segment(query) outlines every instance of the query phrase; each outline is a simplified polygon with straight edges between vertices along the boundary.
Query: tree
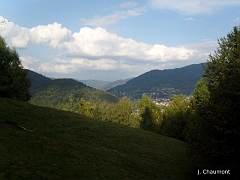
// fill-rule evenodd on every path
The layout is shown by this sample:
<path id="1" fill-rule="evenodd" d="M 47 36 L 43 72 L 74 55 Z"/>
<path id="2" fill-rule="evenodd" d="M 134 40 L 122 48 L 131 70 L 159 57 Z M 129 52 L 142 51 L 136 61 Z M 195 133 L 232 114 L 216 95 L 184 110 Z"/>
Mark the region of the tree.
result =
<path id="1" fill-rule="evenodd" d="M 143 130 L 144 129 L 148 131 L 152 131 L 153 132 L 155 128 L 155 125 L 151 110 L 150 108 L 146 106 L 144 109 L 144 110 L 140 115 L 142 119 L 141 124 L 140 122 L 140 126 Z"/>
<path id="2" fill-rule="evenodd" d="M 94 108 L 93 109 L 92 116 L 96 119 L 106 121 L 112 122 L 114 121 L 114 117 L 115 105 L 114 103 L 109 103 L 105 101 L 103 101 L 103 102 L 97 105 L 96 104 Z"/>
<path id="3" fill-rule="evenodd" d="M 182 140 L 185 140 L 185 136 L 186 126 L 188 119 L 191 113 L 190 105 L 189 100 L 186 100 L 186 98 L 184 95 L 180 94 L 181 95 L 175 95 L 172 99 L 172 100 L 169 104 L 169 105 L 163 113 L 163 120 L 160 127 L 160 133 L 167 136 Z"/>
<path id="4" fill-rule="evenodd" d="M 161 110 L 161 108 L 156 105 L 152 100 L 153 99 L 149 98 L 146 94 L 143 94 L 142 97 L 142 99 L 138 101 L 137 108 L 138 106 L 138 111 L 140 115 L 141 119 L 140 123 L 140 127 L 144 128 L 142 129 L 147 129 L 147 130 L 155 132 L 159 132 L 159 127 L 162 121 Z M 147 125 L 149 127 L 144 127 Z"/>
<path id="5" fill-rule="evenodd" d="M 228 33 L 226 37 L 221 38 L 218 42 L 219 46 L 213 55 L 210 55 L 205 68 L 205 72 L 203 76 L 209 91 L 209 101 L 204 106 L 204 111 L 199 114 L 198 124 L 201 131 L 198 131 L 198 137 L 192 139 L 190 151 L 192 155 L 194 162 L 198 167 L 196 168 L 202 168 L 223 169 L 240 170 L 239 162 L 240 160 L 240 145 L 239 147 L 240 138 L 240 94 L 240 31 L 239 27 L 234 27 L 232 32 Z"/>
<path id="6" fill-rule="evenodd" d="M 116 105 L 115 103 L 114 113 L 115 117 L 114 117 L 113 121 L 117 121 L 119 124 L 123 124 L 128 125 L 130 124 L 130 118 L 132 111 L 132 109 L 131 100 L 128 98 L 125 97 L 121 99 L 120 100 Z"/>
<path id="7" fill-rule="evenodd" d="M 205 80 L 203 78 L 199 80 L 195 86 L 195 88 L 192 94 L 193 99 L 192 97 L 191 102 L 193 109 L 194 109 L 199 111 L 205 109 L 206 105 L 209 101 L 210 95 L 210 91 L 209 93 L 208 87 Z"/>
<path id="8" fill-rule="evenodd" d="M 210 95 L 210 93 L 207 86 L 206 81 L 202 78 L 196 83 L 195 88 L 190 99 L 190 103 L 191 113 L 188 119 L 187 124 L 186 136 L 185 138 L 190 142 L 193 137 L 193 139 L 200 138 L 202 137 L 200 135 L 198 138 L 198 131 L 201 132 L 200 123 L 203 118 L 206 118 L 207 105 L 209 101 Z"/>
<path id="9" fill-rule="evenodd" d="M 206 128 L 204 123 L 202 123 L 204 118 L 206 118 L 207 114 L 207 106 L 209 102 L 210 94 L 205 80 L 202 78 L 196 83 L 190 102 L 191 113 L 188 119 L 187 124 L 186 134 L 185 137 L 188 142 L 188 149 L 187 147 L 188 155 L 191 157 L 195 170 L 196 173 L 197 169 L 203 168 L 206 164 L 201 157 L 203 151 L 205 150 L 201 148 L 201 146 L 205 147 L 206 141 L 207 140 L 204 134 Z"/>
<path id="10" fill-rule="evenodd" d="M 23 101 L 28 101 L 30 98 L 30 94 L 28 90 L 31 84 L 29 79 L 25 76 L 27 76 L 27 70 L 23 69 L 21 62 L 19 59 L 19 56 L 16 50 L 8 47 L 4 39 L 0 36 L 0 97 L 5 97 Z"/>

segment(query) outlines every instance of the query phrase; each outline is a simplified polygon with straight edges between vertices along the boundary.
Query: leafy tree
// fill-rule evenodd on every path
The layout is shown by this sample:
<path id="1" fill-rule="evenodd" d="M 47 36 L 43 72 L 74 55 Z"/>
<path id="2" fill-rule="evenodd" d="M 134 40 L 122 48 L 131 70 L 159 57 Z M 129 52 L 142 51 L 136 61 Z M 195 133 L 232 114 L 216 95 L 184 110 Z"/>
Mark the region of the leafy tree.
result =
<path id="1" fill-rule="evenodd" d="M 161 123 L 162 119 L 161 112 L 161 108 L 156 105 L 152 100 L 153 99 L 149 98 L 146 94 L 143 94 L 142 97 L 142 99 L 138 101 L 138 111 L 140 115 L 141 119 L 140 123 L 140 127 L 144 128 L 142 129 L 147 129 L 151 131 L 157 132 L 159 131 L 159 127 Z M 145 127 L 145 125 L 147 125 L 150 127 Z M 143 119 L 146 118 L 148 119 Z"/>
<path id="2" fill-rule="evenodd" d="M 184 95 L 180 94 L 181 95 L 175 95 L 172 99 L 168 106 L 163 113 L 163 120 L 160 127 L 160 133 L 167 136 L 182 140 L 185 140 L 186 126 L 188 119 L 191 113 L 190 105 L 189 100 L 186 100 L 186 98 Z"/>
<path id="3" fill-rule="evenodd" d="M 115 118 L 114 116 L 114 121 L 116 121 L 120 124 L 122 124 L 129 125 L 130 123 L 130 118 L 132 111 L 132 109 L 131 100 L 128 98 L 125 97 L 121 99 L 120 100 L 115 106 L 114 111 Z"/>
<path id="4" fill-rule="evenodd" d="M 144 113 L 143 111 L 140 115 L 142 119 L 141 124 L 140 122 L 140 127 L 143 129 L 150 131 L 152 131 L 153 133 L 155 126 L 155 125 L 151 110 L 150 108 L 146 106 L 144 109 Z"/>
<path id="5" fill-rule="evenodd" d="M 141 117 L 138 117 L 140 116 L 134 113 L 132 113 L 130 117 L 130 122 L 129 126 L 132 127 L 136 128 L 140 128 L 140 125 Z"/>
<path id="6" fill-rule="evenodd" d="M 27 75 L 27 70 L 23 69 L 19 56 L 16 50 L 8 47 L 4 39 L 0 36 L 0 97 L 5 97 L 19 100 L 24 101 L 28 101 L 30 98 L 30 94 L 28 90 L 31 84 L 30 85 L 30 80 L 26 77 Z"/>
<path id="7" fill-rule="evenodd" d="M 199 111 L 205 109 L 206 105 L 209 101 L 210 95 L 210 91 L 209 93 L 208 87 L 205 80 L 203 78 L 198 81 L 192 94 L 191 104 L 192 104 L 194 110 L 198 110 Z"/>
<path id="8" fill-rule="evenodd" d="M 198 122 L 198 126 L 201 131 L 197 131 L 198 135 L 190 140 L 191 146 L 190 150 L 194 162 L 198 168 L 202 168 L 223 169 L 240 170 L 239 162 L 240 160 L 240 148 L 239 144 L 240 140 L 240 123 L 239 119 L 240 115 L 240 80 L 239 82 L 240 74 L 240 31 L 239 27 L 234 27 L 232 32 L 228 33 L 226 37 L 221 38 L 218 42 L 219 46 L 213 55 L 210 55 L 205 68 L 205 72 L 203 76 L 209 91 L 209 101 L 204 106 L 204 111 L 200 111 Z M 201 101 L 198 100 L 199 106 Z"/>
<path id="9" fill-rule="evenodd" d="M 93 110 L 93 117 L 96 119 L 106 121 L 113 122 L 114 120 L 114 114 L 115 104 L 111 103 L 108 103 L 105 101 L 97 105 L 96 106 Z"/>

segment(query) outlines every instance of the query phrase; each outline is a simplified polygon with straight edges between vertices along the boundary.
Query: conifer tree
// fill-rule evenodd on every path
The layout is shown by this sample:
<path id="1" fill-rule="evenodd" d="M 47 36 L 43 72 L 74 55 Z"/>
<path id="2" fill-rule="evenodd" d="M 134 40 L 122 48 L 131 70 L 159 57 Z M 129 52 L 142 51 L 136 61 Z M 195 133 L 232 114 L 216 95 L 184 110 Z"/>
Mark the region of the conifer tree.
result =
<path id="1" fill-rule="evenodd" d="M 205 107 L 205 111 L 198 116 L 202 117 L 198 119 L 199 128 L 202 131 L 198 131 L 197 136 L 190 141 L 191 146 L 190 150 L 195 164 L 200 168 L 223 169 L 240 170 L 239 162 L 240 160 L 240 119 L 239 121 L 240 113 L 240 31 L 239 27 L 234 27 L 232 32 L 228 33 L 226 37 L 221 38 L 218 42 L 219 47 L 217 49 L 214 54 L 210 55 L 205 68 L 205 72 L 203 76 L 209 91 L 209 100 Z"/>

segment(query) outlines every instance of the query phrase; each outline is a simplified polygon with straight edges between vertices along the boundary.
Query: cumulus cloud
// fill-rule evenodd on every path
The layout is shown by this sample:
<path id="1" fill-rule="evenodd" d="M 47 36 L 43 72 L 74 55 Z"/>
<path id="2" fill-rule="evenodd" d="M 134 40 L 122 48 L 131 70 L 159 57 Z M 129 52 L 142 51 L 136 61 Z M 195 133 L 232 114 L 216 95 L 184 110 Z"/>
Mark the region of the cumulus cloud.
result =
<path id="1" fill-rule="evenodd" d="M 26 56 L 20 56 L 20 59 L 24 68 L 29 69 L 33 71 L 45 73 L 64 73 L 75 72 L 77 67 L 72 63 L 69 63 L 69 61 L 64 60 L 57 57 L 53 58 L 53 60 L 48 62 L 44 62 L 34 57 L 28 55 Z"/>
<path id="2" fill-rule="evenodd" d="M 217 11 L 222 8 L 230 6 L 240 6 L 240 1 L 238 0 L 227 0 L 229 1 L 223 0 L 181 0 L 181 2 L 177 0 L 165 1 L 167 0 L 151 0 L 150 3 L 151 7 L 156 8 L 162 10 L 169 10 L 176 11 L 182 14 L 187 15 L 206 14 L 215 13 L 213 12 Z"/>
<path id="3" fill-rule="evenodd" d="M 24 67 L 40 73 L 46 74 L 47 72 L 52 77 L 61 74 L 69 75 L 70 74 L 79 74 L 83 71 L 94 76 L 94 72 L 103 72 L 123 73 L 123 74 L 135 76 L 152 69 L 163 69 L 167 67 L 179 67 L 180 65 L 184 65 L 203 62 L 207 60 L 209 53 L 213 52 L 217 44 L 215 41 L 205 40 L 199 44 L 194 44 L 172 47 L 168 47 L 162 44 L 157 44 L 153 45 L 135 41 L 133 39 L 121 37 L 114 33 L 110 33 L 104 28 L 99 27 L 95 28 L 91 28 L 85 27 L 72 34 L 70 30 L 61 26 L 61 24 L 56 23 L 34 27 L 30 29 L 18 26 L 11 21 L 7 26 L 7 31 L 0 32 L 1 35 L 5 38 L 7 43 L 17 48 L 26 48 L 30 42 L 39 45 L 39 49 L 42 46 L 47 46 L 52 48 L 51 53 L 56 49 L 61 50 L 61 56 L 56 55 L 50 56 L 43 54 L 44 59 L 40 58 L 38 59 L 28 55 L 21 54 L 20 58 Z M 112 75 L 109 79 L 114 77 Z"/>
<path id="4" fill-rule="evenodd" d="M 66 28 L 64 28 L 59 24 L 55 22 L 56 23 L 50 24 L 49 24 L 46 26 L 40 25 L 36 27 L 30 29 L 30 38 L 32 43 L 37 44 L 44 44 L 48 45 L 54 49 L 59 48 L 59 45 L 64 42 L 69 40 L 71 37 L 71 31 Z"/>
<path id="5" fill-rule="evenodd" d="M 3 36 L 10 46 L 20 48 L 26 48 L 30 38 L 29 35 L 29 29 L 21 27 L 17 25 L 16 25 L 12 22 L 11 22 L 4 18 L 0 16 L 1 23 L 2 22 L 6 22 L 1 25 L 2 26 L 4 26 L 5 31 L 0 31 L 0 34 Z"/>
<path id="6" fill-rule="evenodd" d="M 116 61 L 121 60 L 126 60 L 149 61 L 164 62 L 170 60 L 183 60 L 188 59 L 196 51 L 192 49 L 188 49 L 184 47 L 167 47 L 163 45 L 155 44 L 157 45 L 151 45 L 137 42 L 132 39 L 119 37 L 115 34 L 107 32 L 104 28 L 100 28 L 100 27 L 93 29 L 85 27 L 81 29 L 78 33 L 73 33 L 73 41 L 65 42 L 63 46 L 69 51 L 68 56 L 76 56 L 80 57 L 82 56 L 90 58 L 95 59 L 106 57 L 116 60 Z"/>
<path id="7" fill-rule="evenodd" d="M 26 56 L 20 56 L 20 59 L 22 64 L 24 68 L 29 69 L 35 71 L 36 71 L 40 64 L 41 64 L 40 60 L 34 57 L 28 55 Z"/>
<path id="8" fill-rule="evenodd" d="M 121 11 L 117 11 L 112 14 L 104 16 L 95 16 L 89 19 L 83 18 L 80 19 L 80 20 L 84 25 L 91 26 L 105 26 L 110 24 L 114 24 L 118 22 L 119 20 L 126 19 L 130 17 L 133 17 L 138 16 L 142 14 L 146 11 L 146 8 L 144 7 L 137 6 L 137 3 L 133 2 L 127 2 L 120 5 L 120 8 L 127 8 L 128 10 Z"/>
<path id="9" fill-rule="evenodd" d="M 8 22 L 4 24 L 5 30 L 0 32 L 0 33 L 5 39 L 10 46 L 17 48 L 27 48 L 29 42 L 31 42 L 34 44 L 41 44 L 50 46 L 50 47 L 55 49 L 60 48 L 60 46 L 63 42 L 68 41 L 71 37 L 71 31 L 66 28 L 62 27 L 61 24 L 55 23 L 46 25 L 41 25 L 30 29 L 22 27 L 13 23 L 14 22 L 9 22 L 9 21 L 0 16 L 0 20 Z"/>

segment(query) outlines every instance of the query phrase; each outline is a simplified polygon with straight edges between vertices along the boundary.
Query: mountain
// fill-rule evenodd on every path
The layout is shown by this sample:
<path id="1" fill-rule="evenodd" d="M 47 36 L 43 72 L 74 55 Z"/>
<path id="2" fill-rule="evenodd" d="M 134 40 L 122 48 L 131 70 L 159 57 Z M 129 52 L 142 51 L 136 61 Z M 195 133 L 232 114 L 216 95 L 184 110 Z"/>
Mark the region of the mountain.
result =
<path id="1" fill-rule="evenodd" d="M 121 80 L 117 80 L 109 83 L 103 86 L 101 89 L 106 90 L 116 87 L 116 86 L 124 84 L 128 81 L 132 79 L 133 78 L 129 78 L 127 79 Z"/>
<path id="2" fill-rule="evenodd" d="M 106 81 L 96 80 L 77 80 L 81 82 L 82 82 L 88 86 L 99 89 L 103 89 L 101 88 L 108 84 L 110 83 L 110 81 Z"/>
<path id="3" fill-rule="evenodd" d="M 107 90 L 112 88 L 116 86 L 124 84 L 131 79 L 133 78 L 127 78 L 129 79 L 120 80 L 112 81 L 114 82 L 109 81 L 93 80 L 76 80 L 82 82 L 88 86 L 99 89 L 103 90 Z"/>
<path id="4" fill-rule="evenodd" d="M 181 93 L 186 95 L 190 95 L 194 88 L 197 81 L 201 79 L 203 72 L 204 74 L 203 64 L 194 64 L 185 67 L 173 69 L 161 70 L 153 70 L 145 73 L 141 75 L 126 82 L 125 84 L 109 89 L 108 92 L 112 93 L 120 97 L 126 96 L 132 99 L 137 99 L 141 98 L 142 94 L 145 93 L 152 98 L 168 98 L 175 94 L 179 94 Z"/>
<path id="5" fill-rule="evenodd" d="M 114 103 L 118 101 L 118 97 L 108 92 L 90 87 L 82 83 L 72 79 L 51 79 L 46 77 L 42 75 L 29 70 L 27 75 L 30 79 L 32 83 L 32 84 L 29 90 L 31 95 L 30 103 L 33 104 L 42 106 L 55 107 L 59 106 L 61 103 L 65 103 L 68 102 L 70 94 L 74 94 L 74 98 L 76 99 L 83 98 L 87 101 L 88 101 L 92 103 L 98 103 L 103 101 L 110 102 L 110 103 L 114 102 Z"/>
<path id="6" fill-rule="evenodd" d="M 31 96 L 32 96 L 39 91 L 39 90 L 44 89 L 51 83 L 52 79 L 44 76 L 33 71 L 29 70 L 28 71 L 27 77 L 30 78 L 31 82 L 31 87 L 29 89 Z"/>

